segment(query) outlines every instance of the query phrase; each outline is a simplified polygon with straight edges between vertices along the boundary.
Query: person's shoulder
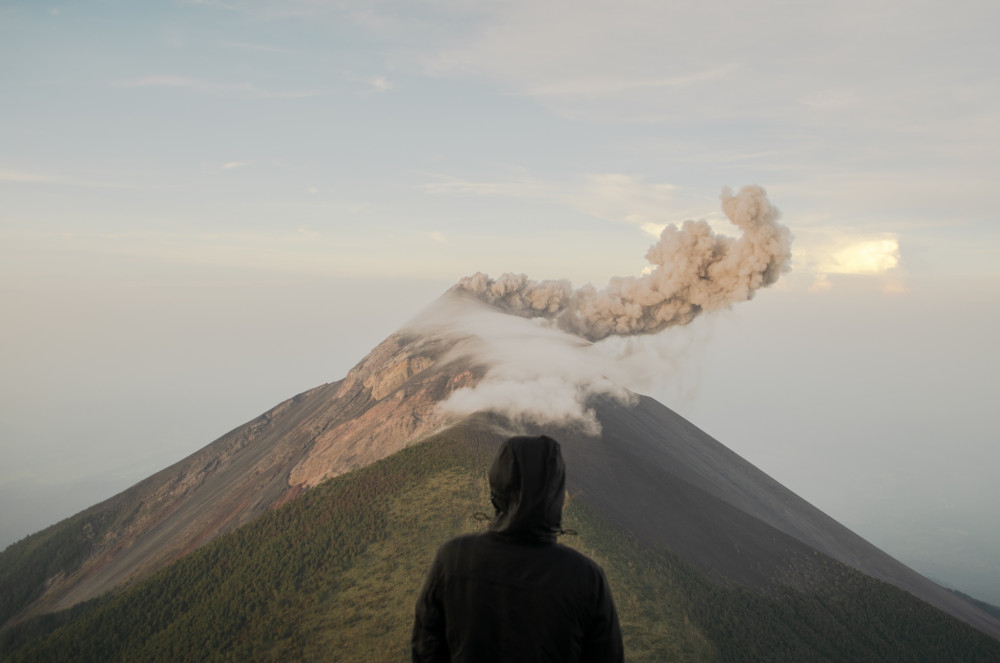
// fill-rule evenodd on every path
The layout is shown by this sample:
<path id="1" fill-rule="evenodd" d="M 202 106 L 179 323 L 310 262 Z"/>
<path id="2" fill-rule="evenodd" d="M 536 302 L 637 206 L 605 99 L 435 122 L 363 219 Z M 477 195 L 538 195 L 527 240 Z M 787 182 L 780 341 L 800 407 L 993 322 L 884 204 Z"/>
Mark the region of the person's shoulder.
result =
<path id="1" fill-rule="evenodd" d="M 447 557 L 458 553 L 461 551 L 481 546 L 484 542 L 485 535 L 481 533 L 474 533 L 457 536 L 448 540 L 439 547 L 438 552 L 438 557 Z"/>
<path id="2" fill-rule="evenodd" d="M 560 563 L 571 565 L 581 569 L 586 569 L 596 574 L 603 576 L 604 572 L 601 566 L 594 560 L 585 554 L 576 549 L 561 543 L 555 543 L 552 547 L 552 553 L 560 558 Z"/>

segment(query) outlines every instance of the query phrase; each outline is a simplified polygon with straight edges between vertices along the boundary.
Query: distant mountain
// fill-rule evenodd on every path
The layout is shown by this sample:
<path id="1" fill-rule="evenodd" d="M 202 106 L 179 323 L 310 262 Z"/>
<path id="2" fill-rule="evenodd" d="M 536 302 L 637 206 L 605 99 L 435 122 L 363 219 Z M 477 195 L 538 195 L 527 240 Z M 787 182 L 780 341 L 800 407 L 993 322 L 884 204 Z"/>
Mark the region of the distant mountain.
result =
<path id="1" fill-rule="evenodd" d="M 309 658 L 349 631 L 358 650 L 399 647 L 417 585 L 437 542 L 472 525 L 467 514 L 485 508 L 483 471 L 492 449 L 507 435 L 524 431 L 524 425 L 499 415 L 447 416 L 437 405 L 454 391 L 478 385 L 491 365 L 461 347 L 481 341 L 459 321 L 411 324 L 379 345 L 341 381 L 306 391 L 115 497 L 21 541 L 0 553 L 0 618 L 6 625 L 6 648 L 22 655 L 105 629 L 117 652 L 180 641 L 181 633 L 200 632 L 193 615 L 212 615 L 209 637 L 221 651 L 285 651 Z M 726 660 L 733 648 L 763 647 L 769 660 L 878 660 L 886 646 L 969 653 L 963 660 L 994 660 L 1000 649 L 1000 622 L 968 601 L 927 580 L 829 518 L 672 411 L 648 397 L 623 400 L 595 395 L 588 403 L 601 426 L 599 435 L 572 424 L 544 428 L 562 442 L 569 474 L 570 513 L 581 522 L 578 545 L 595 554 L 621 583 L 623 620 L 634 660 L 664 648 L 687 652 L 685 660 Z M 481 305 L 451 295 L 448 302 L 482 315 Z M 69 613 L 31 619 L 97 598 Z M 138 660 L 157 658 L 147 650 Z"/>

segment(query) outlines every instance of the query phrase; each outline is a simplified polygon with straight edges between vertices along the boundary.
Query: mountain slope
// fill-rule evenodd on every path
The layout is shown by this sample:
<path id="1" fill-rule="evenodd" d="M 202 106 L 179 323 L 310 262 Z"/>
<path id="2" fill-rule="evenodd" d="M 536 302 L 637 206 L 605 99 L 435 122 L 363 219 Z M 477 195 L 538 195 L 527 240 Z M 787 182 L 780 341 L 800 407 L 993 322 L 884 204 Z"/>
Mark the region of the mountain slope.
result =
<path id="1" fill-rule="evenodd" d="M 896 586 L 1000 639 L 1000 622 L 967 601 L 918 574 L 811 505 L 687 421 L 652 398 L 643 397 L 632 407 L 607 398 L 595 405 L 603 430 L 601 437 L 585 436 L 571 430 L 561 431 L 568 465 L 575 469 L 569 481 L 572 490 L 580 491 L 605 517 L 647 541 L 670 548 L 711 576 L 762 588 L 781 583 L 806 588 L 817 571 L 809 567 L 817 552 Z"/>
<path id="2" fill-rule="evenodd" d="M 117 495 L 7 548 L 0 556 L 0 625 L 24 616 L 62 609 L 146 576 L 218 536 L 248 522 L 326 478 L 360 467 L 398 450 L 436 424 L 434 405 L 449 386 L 451 375 L 440 370 L 428 372 L 423 381 L 412 379 L 442 354 L 441 339 L 425 339 L 401 332 L 387 338 L 341 381 L 314 388 L 283 403 L 182 460 Z"/>
<path id="3" fill-rule="evenodd" d="M 118 495 L 8 548 L 0 556 L 0 622 L 10 626 L 28 617 L 67 608 L 111 590 L 121 591 L 222 535 L 268 514 L 284 503 L 306 497 L 327 479 L 370 465 L 466 419 L 444 413 L 437 405 L 451 393 L 487 382 L 494 358 L 482 351 L 484 330 L 509 324 L 510 317 L 477 303 L 450 296 L 438 303 L 448 312 L 436 311 L 388 338 L 341 380 L 298 395 L 183 460 Z M 629 401 L 595 395 L 589 402 L 601 430 L 567 424 L 542 429 L 563 442 L 573 496 L 619 532 L 655 549 L 670 549 L 712 581 L 739 585 L 774 595 L 785 591 L 812 592 L 835 581 L 841 572 L 833 559 L 900 588 L 999 639 L 1000 623 L 968 602 L 938 587 L 847 530 L 670 410 L 646 397 Z M 524 424 L 504 418 L 504 429 L 483 429 L 473 436 L 493 438 L 525 431 Z M 512 332 L 516 350 L 526 349 L 534 329 L 527 320 Z"/>
<path id="4" fill-rule="evenodd" d="M 367 467 L 330 480 L 248 525 L 222 537 L 132 588 L 68 615 L 61 626 L 40 625 L 29 635 L 27 625 L 7 631 L 0 654 L 9 661 L 150 661 L 283 660 L 406 661 L 414 600 L 436 546 L 446 537 L 481 526 L 470 516 L 489 502 L 484 478 L 489 459 L 507 432 L 501 422 L 488 417 L 475 417 Z M 619 609 L 629 661 L 639 661 L 993 661 L 1000 653 L 1000 643 L 893 587 L 869 578 L 825 556 L 815 564 L 825 578 L 806 590 L 782 585 L 767 593 L 714 582 L 672 552 L 631 538 L 578 495 L 567 504 L 564 524 L 580 533 L 562 540 L 597 559 L 607 571 Z"/>

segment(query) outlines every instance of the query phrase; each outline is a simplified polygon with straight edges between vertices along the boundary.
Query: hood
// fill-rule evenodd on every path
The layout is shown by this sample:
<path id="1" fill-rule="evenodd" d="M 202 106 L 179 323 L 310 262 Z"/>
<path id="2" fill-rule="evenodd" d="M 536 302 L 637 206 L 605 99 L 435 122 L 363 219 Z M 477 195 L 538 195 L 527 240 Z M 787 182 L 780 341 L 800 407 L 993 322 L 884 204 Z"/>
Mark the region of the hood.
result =
<path id="1" fill-rule="evenodd" d="M 565 467 L 559 443 L 547 436 L 532 437 L 518 436 L 509 439 L 502 444 L 489 470 L 488 476 L 495 515 L 489 526 L 489 531 L 521 540 L 537 542 L 554 542 L 561 529 L 561 518 L 565 492 Z"/>

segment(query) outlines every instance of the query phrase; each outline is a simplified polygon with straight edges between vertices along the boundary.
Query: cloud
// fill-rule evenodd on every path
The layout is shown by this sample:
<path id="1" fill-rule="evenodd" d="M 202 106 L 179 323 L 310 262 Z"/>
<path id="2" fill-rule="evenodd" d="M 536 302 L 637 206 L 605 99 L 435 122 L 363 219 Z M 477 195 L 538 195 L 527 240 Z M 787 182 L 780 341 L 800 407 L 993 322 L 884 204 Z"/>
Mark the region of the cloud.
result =
<path id="1" fill-rule="evenodd" d="M 229 83 L 210 81 L 183 76 L 173 75 L 150 75 L 128 80 L 115 81 L 111 84 L 117 87 L 136 88 L 155 87 L 182 89 L 212 94 L 246 96 L 256 98 L 287 98 L 292 99 L 319 96 L 326 93 L 320 90 L 290 91 L 278 91 L 262 89 L 247 83 Z"/>
<path id="2" fill-rule="evenodd" d="M 251 165 L 252 162 L 236 161 L 231 161 L 233 162 L 228 162 L 223 165 L 221 169 L 229 170 Z"/>
<path id="3" fill-rule="evenodd" d="M 52 177 L 19 171 L 9 170 L 0 170 L 0 181 L 7 182 L 30 183 L 43 183 L 56 181 Z"/>
<path id="4" fill-rule="evenodd" d="M 862 98 L 868 110 L 876 103 L 889 113 L 879 120 L 908 118 L 935 121 L 944 88 L 960 95 L 971 81 L 985 82 L 992 77 L 986 69 L 968 66 L 996 49 L 988 26 L 1000 18 L 1000 10 L 977 3 L 961 3 L 955 8 L 929 2 L 918 5 L 873 4 L 855 0 L 826 5 L 795 5 L 767 0 L 758 3 L 692 4 L 661 3 L 654 0 L 623 0 L 617 3 L 516 0 L 482 5 L 474 11 L 461 3 L 441 6 L 441 15 L 461 23 L 463 29 L 449 34 L 428 33 L 425 53 L 418 60 L 427 74 L 454 77 L 474 76 L 492 79 L 512 93 L 534 95 L 561 113 L 588 112 L 579 105 L 588 99 L 601 104 L 588 109 L 603 116 L 632 117 L 643 113 L 690 119 L 756 114 L 806 121 L 814 110 L 850 112 Z"/>
<path id="5" fill-rule="evenodd" d="M 676 88 L 694 85 L 727 77 L 738 69 L 737 63 L 730 63 L 707 70 L 692 72 L 672 77 L 636 79 L 613 77 L 597 77 L 581 76 L 536 87 L 530 87 L 518 93 L 530 96 L 569 96 L 582 97 L 615 94 L 636 90 L 659 88 Z"/>
<path id="6" fill-rule="evenodd" d="M 616 173 L 586 175 L 583 187 L 571 194 L 570 203 L 579 210 L 605 220 L 627 223 L 638 227 L 657 238 L 666 226 L 693 216 L 690 200 L 682 201 L 685 196 L 678 186 L 667 183 L 652 183 L 639 176 Z"/>
<path id="7" fill-rule="evenodd" d="M 795 272 L 812 280 L 808 290 L 815 292 L 827 291 L 834 287 L 833 276 L 884 277 L 879 281 L 881 289 L 888 293 L 905 292 L 902 274 L 897 273 L 903 260 L 899 236 L 893 233 L 872 233 L 850 228 L 838 228 L 832 225 L 820 227 L 805 227 L 796 231 L 796 250 L 794 258 Z"/>
<path id="8" fill-rule="evenodd" d="M 228 10 L 237 10 L 238 6 L 234 3 L 223 2 L 220 0 L 181 0 L 183 4 L 187 4 L 207 7 L 220 8 Z"/>
<path id="9" fill-rule="evenodd" d="M 720 218 L 714 199 L 669 183 L 648 182 L 643 176 L 619 173 L 595 173 L 581 175 L 570 181 L 548 181 L 524 175 L 504 180 L 473 181 L 442 175 L 438 175 L 439 181 L 424 184 L 423 188 L 427 193 L 439 195 L 462 195 L 495 196 L 551 202 L 569 206 L 583 213 L 606 220 L 635 226 L 657 238 L 665 227 L 692 218 Z"/>
<path id="10" fill-rule="evenodd" d="M 964 1 L 950 7 L 940 3 L 869 3 L 856 0 L 823 5 L 776 2 L 706 4 L 627 0 L 617 3 L 513 0 L 501 3 L 436 3 L 437 22 L 463 28 L 447 31 L 413 26 L 407 61 L 427 75 L 491 83 L 498 93 L 530 96 L 559 116 L 598 127 L 642 123 L 656 126 L 642 135 L 681 149 L 661 152 L 658 163 L 682 173 L 684 164 L 700 164 L 684 176 L 714 185 L 748 176 L 719 172 L 723 161 L 739 155 L 752 179 L 768 179 L 772 193 L 785 195 L 782 184 L 817 180 L 819 194 L 837 198 L 833 210 L 857 225 L 858 213 L 870 202 L 890 214 L 960 213 L 982 219 L 996 174 L 995 155 L 1000 149 L 1000 90 L 993 70 L 981 64 L 1000 56 L 991 26 L 1000 21 L 1000 6 Z M 843 178 L 850 188 L 866 189 L 864 206 L 835 184 Z M 385 4 L 371 12 L 382 12 L 383 23 L 407 23 Z M 917 204 L 917 198 L 941 199 L 932 211 Z M 878 188 L 886 177 L 893 191 Z M 668 170 L 667 181 L 681 181 Z"/>
<path id="11" fill-rule="evenodd" d="M 6 182 L 20 184 L 52 184 L 82 187 L 109 188 L 115 189 L 120 188 L 131 188 L 126 185 L 112 182 L 104 182 L 78 178 L 70 176 L 42 174 L 13 169 L 0 169 L 0 182 Z"/>
<path id="12" fill-rule="evenodd" d="M 375 76 L 369 80 L 369 82 L 373 89 L 378 92 L 386 92 L 394 87 L 392 83 L 385 76 Z"/>
<path id="13" fill-rule="evenodd" d="M 826 274 L 879 274 L 894 268 L 898 266 L 900 257 L 899 250 L 899 244 L 896 238 L 890 236 L 880 239 L 858 241 L 838 250 L 828 257 L 828 261 L 820 264 L 819 271 Z"/>
<path id="14" fill-rule="evenodd" d="M 260 44 L 236 41 L 222 41 L 222 45 L 227 47 L 250 50 L 286 54 L 294 53 L 294 51 L 280 47 L 266 44 Z"/>

